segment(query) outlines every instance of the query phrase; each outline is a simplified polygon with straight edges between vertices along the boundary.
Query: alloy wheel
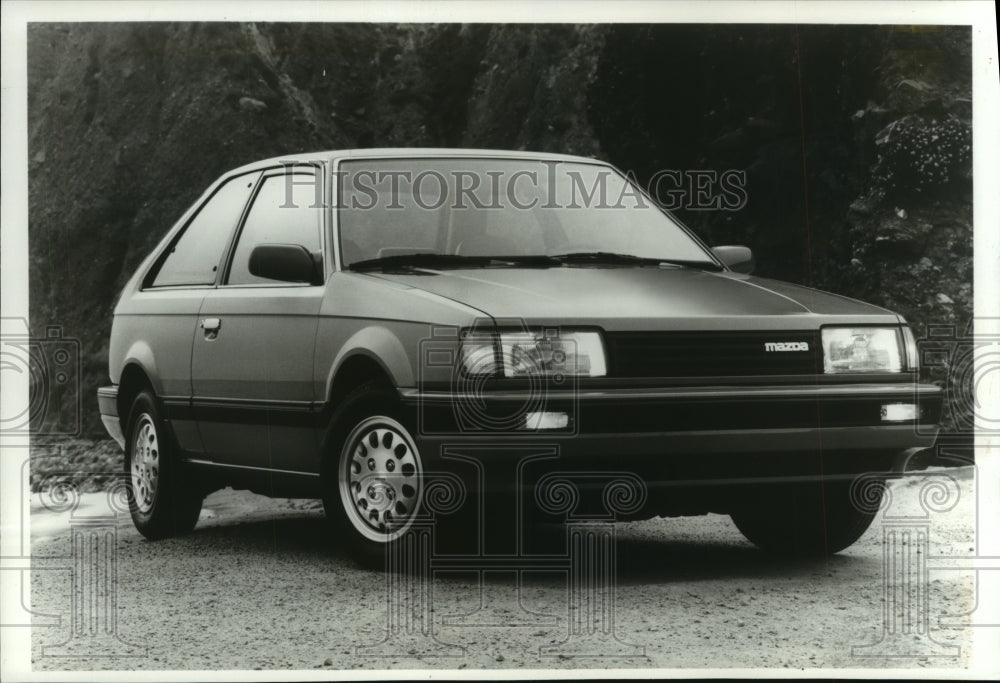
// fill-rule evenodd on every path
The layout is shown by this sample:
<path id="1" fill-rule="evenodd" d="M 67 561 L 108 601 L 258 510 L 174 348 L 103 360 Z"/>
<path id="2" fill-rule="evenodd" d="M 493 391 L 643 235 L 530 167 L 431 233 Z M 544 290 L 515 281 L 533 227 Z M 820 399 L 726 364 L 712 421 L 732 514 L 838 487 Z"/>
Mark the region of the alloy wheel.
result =
<path id="1" fill-rule="evenodd" d="M 160 473 L 160 451 L 157 431 L 152 418 L 149 414 L 143 413 L 139 418 L 135 431 L 133 443 L 131 462 L 131 480 L 133 495 L 139 512 L 146 514 L 152 509 L 157 491 Z"/>
<path id="2" fill-rule="evenodd" d="M 339 480 L 341 500 L 352 526 L 365 537 L 376 542 L 387 543 L 401 536 L 408 528 L 419 511 L 423 490 L 423 474 L 419 452 L 406 428 L 397 421 L 385 416 L 375 416 L 363 420 L 351 432 L 345 441 L 340 461 Z"/>

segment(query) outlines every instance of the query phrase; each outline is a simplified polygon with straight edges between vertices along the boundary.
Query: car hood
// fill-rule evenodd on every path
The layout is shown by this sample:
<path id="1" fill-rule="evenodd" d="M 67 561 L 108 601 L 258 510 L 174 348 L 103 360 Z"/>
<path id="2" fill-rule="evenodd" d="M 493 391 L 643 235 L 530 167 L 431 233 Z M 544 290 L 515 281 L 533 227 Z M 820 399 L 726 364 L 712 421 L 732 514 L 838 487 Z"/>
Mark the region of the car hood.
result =
<path id="1" fill-rule="evenodd" d="M 869 304 L 801 286 L 729 272 L 712 272 L 680 267 L 568 267 L 544 268 L 493 268 L 442 270 L 421 269 L 404 273 L 368 273 L 377 277 L 425 291 L 473 307 L 496 319 L 522 319 L 529 324 L 596 325 L 609 330 L 695 329 L 814 329 L 823 324 L 853 322 L 898 323 L 896 314 Z"/>

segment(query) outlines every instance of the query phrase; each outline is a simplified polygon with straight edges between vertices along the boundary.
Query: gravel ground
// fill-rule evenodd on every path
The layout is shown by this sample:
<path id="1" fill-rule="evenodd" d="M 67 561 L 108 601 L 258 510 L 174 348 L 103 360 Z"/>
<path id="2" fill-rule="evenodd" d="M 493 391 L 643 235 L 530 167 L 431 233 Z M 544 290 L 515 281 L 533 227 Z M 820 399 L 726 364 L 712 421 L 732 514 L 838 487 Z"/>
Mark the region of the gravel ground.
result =
<path id="1" fill-rule="evenodd" d="M 209 496 L 194 534 L 152 543 L 138 535 L 125 514 L 117 519 L 117 628 L 120 639 L 146 647 L 131 657 L 56 657 L 52 647 L 70 639 L 72 590 L 68 512 L 54 513 L 32 499 L 33 571 L 31 582 L 32 610 L 41 615 L 62 615 L 61 625 L 33 629 L 32 659 L 35 670 L 393 669 L 754 668 L 787 669 L 846 668 L 941 668 L 960 671 L 970 666 L 972 629 L 941 628 L 937 617 L 973 609 L 973 574 L 967 571 L 931 571 L 927 587 L 931 635 L 941 645 L 957 647 L 958 656 L 926 657 L 931 646 L 914 630 L 886 643 L 888 653 L 916 656 L 862 657 L 851 648 L 877 642 L 883 633 L 883 531 L 889 522 L 879 519 L 857 544 L 826 561 L 790 561 L 770 558 L 747 543 L 726 516 L 713 515 L 618 524 L 613 638 L 598 628 L 581 655 L 574 654 L 575 639 L 563 644 L 576 620 L 565 568 L 523 572 L 519 588 L 512 572 L 487 573 L 481 585 L 475 570 L 438 571 L 426 613 L 435 633 L 429 639 L 416 627 L 378 646 L 386 638 L 388 587 L 400 577 L 358 568 L 342 551 L 323 542 L 324 519 L 314 501 L 274 500 L 226 489 Z M 950 471 L 961 493 L 954 508 L 929 516 L 929 556 L 974 554 L 974 481 L 971 468 Z M 923 477 L 892 483 L 889 513 L 918 518 Z M 100 513 L 108 498 L 102 493 L 83 494 L 75 519 Z M 109 642 L 85 636 L 76 639 L 85 652 L 105 652 Z M 566 529 L 554 525 L 543 532 L 560 541 Z M 110 622 L 98 616 L 97 630 Z"/>

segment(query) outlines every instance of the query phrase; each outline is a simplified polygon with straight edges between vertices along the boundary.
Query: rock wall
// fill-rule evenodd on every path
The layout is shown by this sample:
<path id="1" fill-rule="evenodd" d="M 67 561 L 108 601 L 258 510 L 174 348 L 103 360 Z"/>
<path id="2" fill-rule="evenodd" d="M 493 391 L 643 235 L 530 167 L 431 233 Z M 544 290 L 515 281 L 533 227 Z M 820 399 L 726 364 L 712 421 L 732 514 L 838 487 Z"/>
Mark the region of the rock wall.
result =
<path id="1" fill-rule="evenodd" d="M 367 146 L 458 146 L 530 149 L 600 156 L 646 180 L 659 169 L 745 169 L 748 203 L 739 211 L 679 211 L 679 215 L 711 243 L 747 243 L 757 253 L 759 274 L 815 286 L 894 308 L 923 330 L 926 324 L 944 321 L 964 325 L 971 315 L 971 33 L 960 27 L 770 26 L 259 24 L 33 24 L 28 32 L 30 287 L 33 332 L 56 323 L 83 345 L 84 432 L 102 432 L 92 396 L 106 380 L 107 339 L 115 296 L 131 272 L 202 189 L 223 171 L 255 159 L 298 151 Z"/>

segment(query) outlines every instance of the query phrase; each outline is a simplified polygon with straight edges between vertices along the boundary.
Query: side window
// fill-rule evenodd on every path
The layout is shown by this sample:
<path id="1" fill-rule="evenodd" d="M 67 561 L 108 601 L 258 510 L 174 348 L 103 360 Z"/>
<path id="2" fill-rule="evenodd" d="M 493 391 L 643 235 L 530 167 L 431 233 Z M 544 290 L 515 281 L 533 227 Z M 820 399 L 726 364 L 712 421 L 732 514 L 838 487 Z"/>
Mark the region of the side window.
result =
<path id="1" fill-rule="evenodd" d="M 152 287 L 176 285 L 209 285 L 215 282 L 217 270 L 222 259 L 224 249 L 240 217 L 260 173 L 254 173 L 236 177 L 226 182 L 202 206 L 167 255 L 153 281 Z"/>
<path id="2" fill-rule="evenodd" d="M 249 257 L 254 247 L 261 244 L 296 244 L 304 246 L 311 252 L 321 252 L 322 209 L 316 206 L 316 188 L 312 181 L 319 182 L 315 174 L 294 173 L 269 176 L 265 178 L 251 206 L 234 251 L 227 284 L 239 284 L 274 283 L 275 281 L 255 276 L 249 272 Z"/>

